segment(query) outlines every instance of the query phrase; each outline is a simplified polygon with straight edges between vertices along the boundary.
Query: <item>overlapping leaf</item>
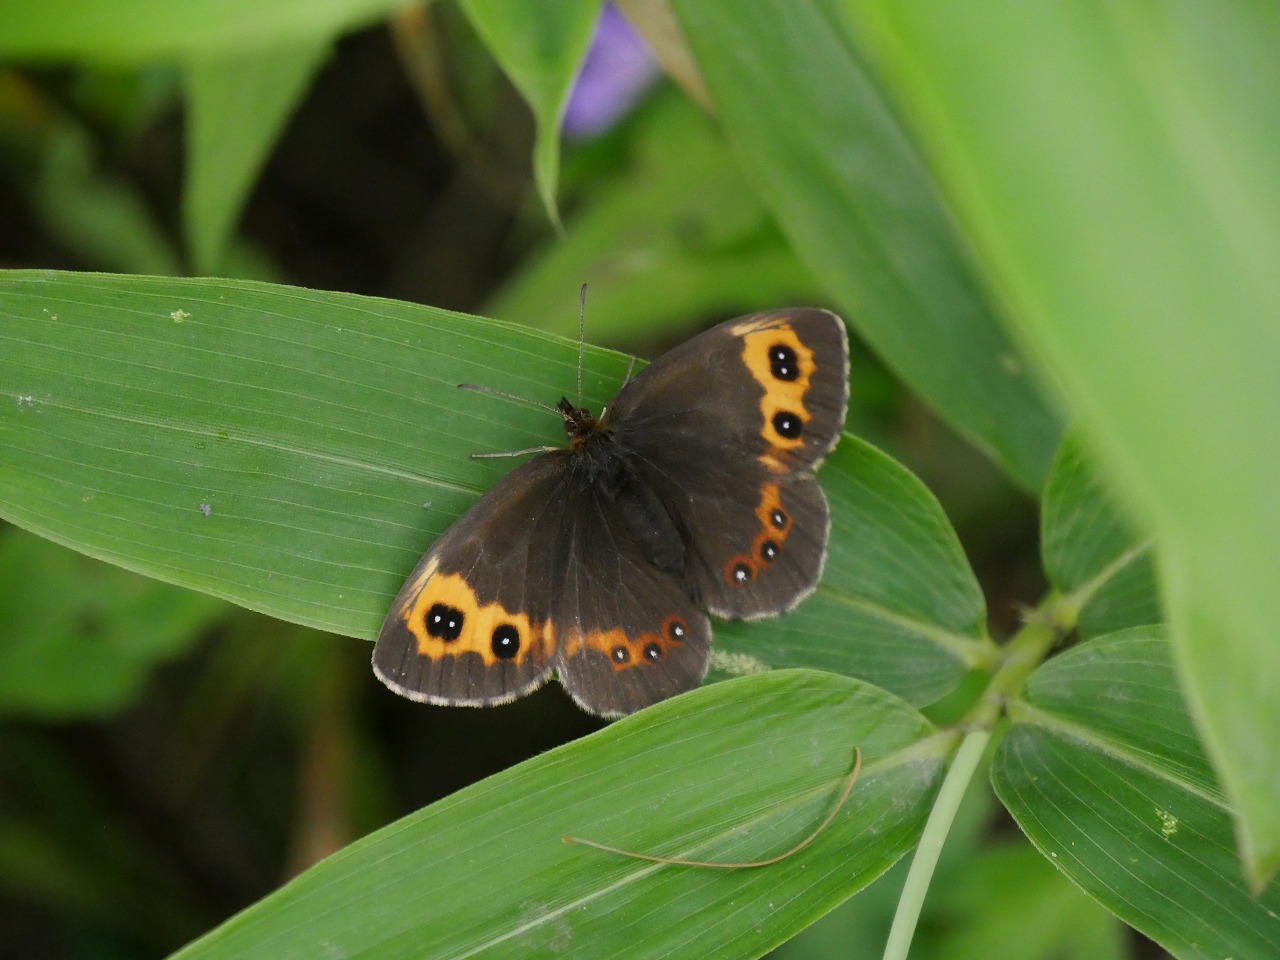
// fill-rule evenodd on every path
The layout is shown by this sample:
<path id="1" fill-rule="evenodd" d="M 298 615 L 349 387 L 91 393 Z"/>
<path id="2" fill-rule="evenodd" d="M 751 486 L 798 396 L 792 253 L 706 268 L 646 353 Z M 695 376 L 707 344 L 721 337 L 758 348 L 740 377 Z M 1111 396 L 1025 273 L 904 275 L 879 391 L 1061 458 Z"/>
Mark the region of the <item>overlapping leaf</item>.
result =
<path id="1" fill-rule="evenodd" d="M 1138 627 L 1090 641 L 1042 666 L 1030 679 L 1020 700 L 1010 707 L 1014 723 L 998 749 L 992 777 L 998 794 L 1033 843 L 1063 872 L 1112 911 L 1180 958 L 1263 957 L 1280 955 L 1280 884 L 1256 897 L 1247 889 L 1236 850 L 1231 814 L 1191 724 L 1172 663 L 1172 651 L 1159 626 Z"/>
<path id="2" fill-rule="evenodd" d="M 1274 359 L 1280 355 L 1280 286 L 1274 266 L 1280 259 L 1280 187 L 1273 171 L 1280 144 L 1280 19 L 1269 5 L 1233 5 L 1226 11 L 1183 0 L 1094 16 L 1102 8 L 998 2 L 975 12 L 943 1 L 905 6 L 876 0 L 847 0 L 842 5 L 890 82 L 993 288 L 999 290 L 1028 345 L 1054 373 L 1108 475 L 1147 520 L 1160 548 L 1161 591 L 1187 690 L 1217 769 L 1239 815 L 1240 846 L 1252 881 L 1259 886 L 1280 869 L 1280 755 L 1274 736 L 1280 653 L 1274 634 L 1280 619 L 1280 511 L 1275 510 L 1275 478 L 1280 472 L 1280 433 L 1273 424 L 1280 397 Z"/>
<path id="3" fill-rule="evenodd" d="M 191 259 L 197 274 L 219 273 L 223 251 L 236 224 L 242 206 L 274 143 L 328 52 L 328 41 L 309 41 L 290 45 L 257 47 L 223 54 L 190 57 L 185 67 L 187 104 L 186 179 L 183 196 L 185 227 Z"/>
<path id="4" fill-rule="evenodd" d="M 331 0 L 320 5 L 309 0 L 281 0 L 268 4 L 247 0 L 191 0 L 178 5 L 161 0 L 118 0 L 107 5 L 93 0 L 62 0 L 55 10 L 40 0 L 8 0 L 0 10 L 0 55 L 23 59 L 80 57 L 92 61 L 136 63 L 215 51 L 230 55 L 249 47 L 280 45 L 331 37 L 348 29 L 371 22 L 404 4 L 402 0 Z"/>
<path id="5" fill-rule="evenodd" d="M 989 452 L 1026 488 L 1040 488 L 1060 435 L 1056 419 L 1000 326 L 917 152 L 846 39 L 837 19 L 817 0 L 741 4 L 735 0 L 677 0 L 673 4 L 710 89 L 731 146 L 802 260 L 828 289 L 848 319 L 885 360 L 947 420 Z"/>
<path id="6" fill-rule="evenodd" d="M 1150 543 L 1131 532 L 1132 523 L 1120 513 L 1084 455 L 1081 436 L 1072 433 L 1063 443 L 1046 484 L 1041 512 L 1042 553 L 1046 571 L 1053 585 L 1080 605 L 1077 628 L 1082 636 L 1091 637 L 1128 627 L 1159 622 L 1161 618 Z"/>
<path id="7" fill-rule="evenodd" d="M 916 842 L 938 781 L 948 736 L 929 737 L 930 726 L 903 702 L 863 684 L 828 674 L 787 671 L 720 684 L 663 703 L 473 786 L 346 848 L 176 955 L 183 960 L 281 960 L 315 956 L 317 950 L 369 958 L 524 957 L 546 953 L 591 956 L 730 958 L 757 957 L 878 876 Z M 774 866 L 753 870 L 713 870 L 643 863 L 560 841 L 568 833 L 648 852 L 722 860 L 753 859 L 784 851 L 824 817 L 849 770 L 854 745 L 864 752 L 864 771 L 844 809 L 813 845 Z"/>
<path id="8" fill-rule="evenodd" d="M 185 591 L 85 558 L 22 531 L 10 528 L 0 532 L 0 595 L 4 626 L 0 633 L 0 713 L 59 718 L 92 716 L 109 712 L 130 703 L 153 664 L 180 653 L 227 608 L 206 595 Z"/>
<path id="9" fill-rule="evenodd" d="M 513 0 L 460 0 L 461 6 L 498 62 L 533 110 L 537 127 L 533 161 L 535 179 L 543 204 L 552 220 L 559 221 L 556 191 L 559 176 L 560 126 L 574 81 L 590 42 L 603 0 L 547 0 L 534 4 Z"/>

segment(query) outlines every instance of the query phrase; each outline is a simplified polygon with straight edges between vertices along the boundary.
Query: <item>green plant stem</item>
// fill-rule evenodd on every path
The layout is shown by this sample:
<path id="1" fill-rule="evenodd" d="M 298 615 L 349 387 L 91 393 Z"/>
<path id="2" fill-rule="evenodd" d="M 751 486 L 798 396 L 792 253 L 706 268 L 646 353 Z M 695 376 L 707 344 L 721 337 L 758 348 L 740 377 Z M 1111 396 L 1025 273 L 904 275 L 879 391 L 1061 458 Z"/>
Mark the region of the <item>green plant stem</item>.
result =
<path id="1" fill-rule="evenodd" d="M 1007 702 L 1017 695 L 1029 675 L 1045 658 L 1054 645 L 1075 626 L 1080 604 L 1055 592 L 1049 595 L 1032 613 L 1022 627 L 1002 650 L 999 666 L 982 695 L 961 724 L 962 728 L 993 730 Z"/>
<path id="2" fill-rule="evenodd" d="M 1057 641 L 1074 626 L 1078 606 L 1055 593 L 1047 597 L 1003 650 L 999 667 L 981 696 L 961 725 L 967 731 L 951 763 L 923 832 L 902 891 L 883 955 L 885 960 L 906 960 L 925 897 L 944 843 L 960 804 L 1007 702 L 1016 695 L 1029 675 L 1044 659 Z"/>
<path id="3" fill-rule="evenodd" d="M 990 730 L 974 730 L 967 734 L 958 749 L 941 787 L 915 853 L 897 908 L 884 953 L 885 960 L 906 960 L 910 946 L 927 891 L 945 840 L 968 785 L 990 739 Z"/>

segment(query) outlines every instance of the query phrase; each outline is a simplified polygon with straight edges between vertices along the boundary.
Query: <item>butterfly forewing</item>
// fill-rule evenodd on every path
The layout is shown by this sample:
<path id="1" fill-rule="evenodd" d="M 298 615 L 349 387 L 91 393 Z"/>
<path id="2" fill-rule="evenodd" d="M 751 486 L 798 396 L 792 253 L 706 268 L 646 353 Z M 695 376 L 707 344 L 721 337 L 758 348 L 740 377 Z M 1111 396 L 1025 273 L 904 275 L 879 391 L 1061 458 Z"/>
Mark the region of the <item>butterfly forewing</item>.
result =
<path id="1" fill-rule="evenodd" d="M 825 558 L 829 521 L 826 500 L 811 471 L 837 442 L 847 406 L 847 340 L 842 321 L 824 310 L 794 310 L 755 315 L 724 323 L 659 358 L 624 389 L 610 410 L 612 434 L 646 485 L 664 502 L 684 537 L 687 554 L 685 573 L 692 592 L 707 610 L 725 617 L 753 618 L 787 611 L 816 588 Z"/>
<path id="2" fill-rule="evenodd" d="M 523 464 L 488 491 L 436 542 L 401 589 L 380 631 L 373 658 L 374 672 L 395 691 L 410 698 L 439 704 L 492 705 L 509 701 L 540 686 L 551 673 L 556 640 L 549 624 L 550 588 L 546 573 L 554 560 L 555 534 L 564 522 L 565 450 Z"/>

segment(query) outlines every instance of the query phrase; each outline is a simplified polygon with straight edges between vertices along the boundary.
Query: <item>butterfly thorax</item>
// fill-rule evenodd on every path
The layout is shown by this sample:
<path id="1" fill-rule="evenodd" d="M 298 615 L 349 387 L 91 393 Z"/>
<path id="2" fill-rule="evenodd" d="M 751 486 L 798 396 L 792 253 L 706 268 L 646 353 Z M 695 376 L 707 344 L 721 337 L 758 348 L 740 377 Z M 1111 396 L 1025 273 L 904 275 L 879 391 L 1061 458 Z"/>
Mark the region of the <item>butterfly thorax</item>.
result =
<path id="1" fill-rule="evenodd" d="M 611 490 L 629 470 L 604 421 L 593 416 L 588 409 L 574 406 L 563 396 L 557 406 L 563 417 L 565 430 L 570 442 L 571 473 L 580 484 L 601 485 Z"/>
<path id="2" fill-rule="evenodd" d="M 597 419 L 587 409 L 575 407 L 563 396 L 558 405 L 570 443 L 569 475 L 573 484 L 581 491 L 592 490 L 590 496 L 603 497 L 612 504 L 610 513 L 618 518 L 638 544 L 648 560 L 663 569 L 678 573 L 683 571 L 685 548 L 683 540 L 667 508 L 654 493 L 641 481 L 624 450 L 620 448 L 608 425 L 607 418 Z"/>
<path id="3" fill-rule="evenodd" d="M 575 450 L 598 430 L 598 421 L 587 408 L 574 407 L 566 398 L 562 397 L 557 406 L 563 417 L 565 431 L 570 440 L 571 446 Z"/>

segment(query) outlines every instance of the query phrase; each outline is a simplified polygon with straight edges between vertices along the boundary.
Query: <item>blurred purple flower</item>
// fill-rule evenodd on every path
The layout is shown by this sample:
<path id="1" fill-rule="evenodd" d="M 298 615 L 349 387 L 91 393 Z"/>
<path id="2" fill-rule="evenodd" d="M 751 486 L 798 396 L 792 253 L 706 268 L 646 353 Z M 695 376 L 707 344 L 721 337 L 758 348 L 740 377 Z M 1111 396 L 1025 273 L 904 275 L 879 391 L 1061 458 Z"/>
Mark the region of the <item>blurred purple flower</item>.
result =
<path id="1" fill-rule="evenodd" d="M 571 94 L 562 128 L 565 136 L 571 139 L 586 139 L 603 133 L 627 112 L 655 82 L 661 71 L 650 50 L 626 19 L 612 4 L 606 4 L 602 10 L 593 41 Z"/>

